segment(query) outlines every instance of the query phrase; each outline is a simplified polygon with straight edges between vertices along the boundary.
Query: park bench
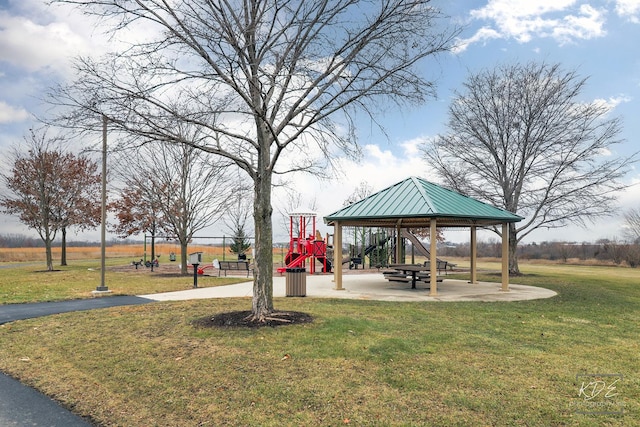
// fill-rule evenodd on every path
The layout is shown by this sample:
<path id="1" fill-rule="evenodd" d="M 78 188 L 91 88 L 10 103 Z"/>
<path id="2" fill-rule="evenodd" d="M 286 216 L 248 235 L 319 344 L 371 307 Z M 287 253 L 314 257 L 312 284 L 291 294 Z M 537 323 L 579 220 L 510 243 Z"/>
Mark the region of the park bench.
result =
<path id="1" fill-rule="evenodd" d="M 225 272 L 225 276 L 227 275 L 227 271 L 242 271 L 242 272 L 246 271 L 247 277 L 249 277 L 249 271 L 250 273 L 249 265 L 249 261 L 218 261 L 219 266 L 218 267 L 218 276 L 220 276 L 220 272 L 223 271 Z"/>
<path id="2" fill-rule="evenodd" d="M 448 267 L 452 270 L 456 265 L 443 260 L 437 259 L 436 264 L 436 268 L 439 275 L 443 270 L 447 275 L 447 271 Z M 424 264 L 425 268 L 430 266 L 430 261 L 425 261 Z"/>

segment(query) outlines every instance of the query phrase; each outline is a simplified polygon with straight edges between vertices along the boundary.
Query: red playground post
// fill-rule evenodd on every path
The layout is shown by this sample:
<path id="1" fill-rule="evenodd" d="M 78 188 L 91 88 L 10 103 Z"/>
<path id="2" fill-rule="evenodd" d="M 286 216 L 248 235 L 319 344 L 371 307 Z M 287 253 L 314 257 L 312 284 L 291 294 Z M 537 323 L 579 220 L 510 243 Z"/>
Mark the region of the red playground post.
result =
<path id="1" fill-rule="evenodd" d="M 320 234 L 316 229 L 316 213 L 310 212 L 296 212 L 289 214 L 290 221 L 289 236 L 290 236 L 289 249 L 284 259 L 285 266 L 277 269 L 278 273 L 283 273 L 289 268 L 306 268 L 307 261 L 309 258 L 309 272 L 313 274 L 315 271 L 316 260 L 322 263 L 322 272 L 331 272 L 331 263 L 326 254 L 326 243 Z M 311 228 L 310 232 L 307 236 L 307 228 L 310 224 Z"/>

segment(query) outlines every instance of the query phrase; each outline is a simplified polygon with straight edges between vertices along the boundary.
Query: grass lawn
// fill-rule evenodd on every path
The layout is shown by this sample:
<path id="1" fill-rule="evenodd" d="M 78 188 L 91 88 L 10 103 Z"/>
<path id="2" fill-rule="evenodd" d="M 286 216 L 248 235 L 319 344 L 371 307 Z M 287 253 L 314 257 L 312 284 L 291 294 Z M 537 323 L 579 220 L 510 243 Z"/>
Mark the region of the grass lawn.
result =
<path id="1" fill-rule="evenodd" d="M 65 314 L 12 323 L 0 327 L 0 369 L 48 394 L 80 414 L 89 415 L 100 426 L 217 426 L 221 425 L 264 426 L 366 425 L 537 426 L 640 426 L 640 365 L 639 361 L 640 270 L 620 268 L 521 264 L 525 275 L 512 282 L 547 287 L 560 293 L 556 298 L 533 301 L 489 303 L 406 303 L 298 298 L 276 299 L 276 308 L 310 313 L 315 320 L 312 324 L 262 329 L 197 329 L 190 321 L 220 312 L 250 309 L 250 299 L 169 302 Z M 623 377 L 592 377 L 588 374 L 619 374 Z"/>
<path id="2" fill-rule="evenodd" d="M 43 271 L 43 263 L 32 263 L 2 264 L 0 283 L 0 304 L 53 301 L 88 298 L 94 297 L 92 293 L 100 283 L 100 260 L 74 260 L 64 267 L 56 266 L 56 271 L 51 272 Z M 107 258 L 106 285 L 114 295 L 138 295 L 183 290 L 194 287 L 192 275 L 183 276 L 179 275 L 179 265 L 164 263 L 152 273 L 148 268 L 140 267 L 136 270 L 134 266 L 129 265 L 130 258 Z M 246 281 L 245 277 L 218 277 L 200 276 L 198 280 L 198 287 L 218 286 Z"/>

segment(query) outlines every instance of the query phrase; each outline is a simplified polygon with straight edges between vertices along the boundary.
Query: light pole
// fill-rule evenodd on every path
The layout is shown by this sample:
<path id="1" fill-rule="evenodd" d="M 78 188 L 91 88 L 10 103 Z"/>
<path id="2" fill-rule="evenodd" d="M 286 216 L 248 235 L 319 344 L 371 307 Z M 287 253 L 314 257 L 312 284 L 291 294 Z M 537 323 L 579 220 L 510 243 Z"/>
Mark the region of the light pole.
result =
<path id="1" fill-rule="evenodd" d="M 109 292 L 108 286 L 105 283 L 106 261 L 106 184 L 107 162 L 107 117 L 103 114 L 102 143 L 102 172 L 101 205 L 101 284 L 96 288 L 96 292 Z"/>

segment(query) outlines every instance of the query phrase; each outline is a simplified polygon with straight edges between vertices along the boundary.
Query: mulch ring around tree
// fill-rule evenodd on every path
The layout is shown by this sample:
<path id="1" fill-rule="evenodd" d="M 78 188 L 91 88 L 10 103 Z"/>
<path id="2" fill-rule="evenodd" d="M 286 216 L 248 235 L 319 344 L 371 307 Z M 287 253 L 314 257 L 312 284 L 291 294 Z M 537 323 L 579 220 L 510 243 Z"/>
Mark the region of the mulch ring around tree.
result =
<path id="1" fill-rule="evenodd" d="M 192 321 L 192 326 L 203 328 L 213 328 L 211 327 L 224 328 L 242 327 L 249 328 L 272 327 L 310 323 L 314 320 L 309 314 L 295 311 L 277 311 L 268 316 L 262 321 L 253 320 L 252 311 L 234 311 L 205 317 Z"/>

